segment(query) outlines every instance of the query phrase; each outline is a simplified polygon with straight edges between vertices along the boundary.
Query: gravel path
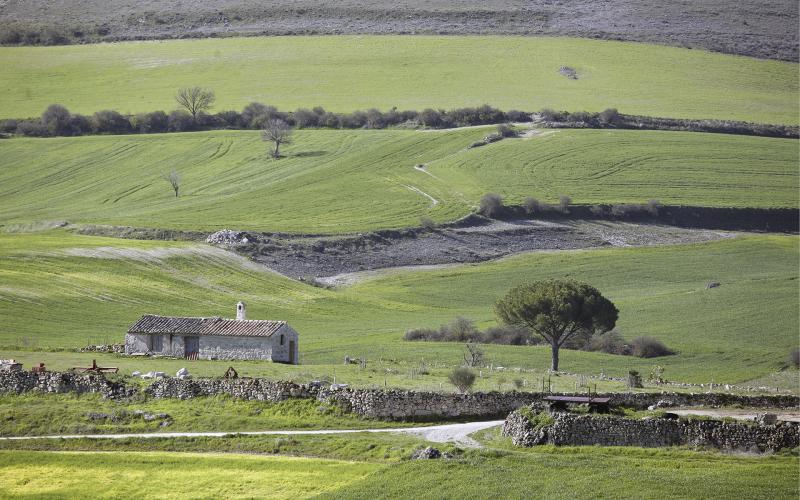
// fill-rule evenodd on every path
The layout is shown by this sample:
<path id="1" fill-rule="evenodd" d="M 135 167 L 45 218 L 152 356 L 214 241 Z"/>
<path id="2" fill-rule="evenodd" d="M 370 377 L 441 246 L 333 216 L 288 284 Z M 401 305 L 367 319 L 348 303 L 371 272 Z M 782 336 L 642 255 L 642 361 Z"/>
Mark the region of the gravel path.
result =
<path id="1" fill-rule="evenodd" d="M 397 433 L 414 435 L 431 442 L 442 443 L 449 442 L 470 447 L 480 447 L 478 443 L 468 436 L 474 432 L 503 424 L 504 420 L 487 421 L 451 424 L 421 427 L 373 429 L 321 430 L 279 430 L 235 432 L 168 432 L 146 433 L 108 434 L 65 435 L 0 437 L 2 441 L 28 440 L 39 439 L 77 439 L 81 438 L 102 439 L 120 439 L 141 438 L 145 439 L 160 438 L 193 437 L 220 437 L 240 435 L 323 435 L 365 433 Z"/>

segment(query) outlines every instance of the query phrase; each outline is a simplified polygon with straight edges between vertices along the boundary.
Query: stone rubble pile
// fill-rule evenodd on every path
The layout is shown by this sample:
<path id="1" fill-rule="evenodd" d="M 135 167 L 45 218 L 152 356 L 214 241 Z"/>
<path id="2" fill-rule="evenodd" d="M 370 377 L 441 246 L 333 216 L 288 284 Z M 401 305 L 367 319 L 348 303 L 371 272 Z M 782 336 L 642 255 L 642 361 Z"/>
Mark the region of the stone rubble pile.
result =
<path id="1" fill-rule="evenodd" d="M 206 238 L 206 243 L 213 244 L 235 246 L 249 243 L 252 239 L 248 233 L 241 231 L 235 231 L 227 229 L 224 229 L 213 233 Z"/>

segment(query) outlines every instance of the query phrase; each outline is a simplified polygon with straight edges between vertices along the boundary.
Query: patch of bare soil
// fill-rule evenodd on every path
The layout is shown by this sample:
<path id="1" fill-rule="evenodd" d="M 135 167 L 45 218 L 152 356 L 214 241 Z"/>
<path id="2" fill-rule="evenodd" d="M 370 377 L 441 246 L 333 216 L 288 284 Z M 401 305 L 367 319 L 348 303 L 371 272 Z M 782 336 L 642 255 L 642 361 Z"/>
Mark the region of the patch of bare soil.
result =
<path id="1" fill-rule="evenodd" d="M 428 268 L 446 265 L 481 262 L 523 252 L 570 250 L 616 246 L 623 247 L 703 242 L 728 237 L 733 233 L 621 222 L 579 221 L 557 222 L 524 220 L 520 221 L 478 221 L 458 227 L 447 227 L 430 230 L 420 229 L 389 231 L 343 236 L 297 236 L 263 233 L 240 233 L 242 242 L 224 245 L 282 274 L 292 277 L 334 286 L 351 284 L 374 275 L 374 270 Z"/>
<path id="2" fill-rule="evenodd" d="M 385 0 L 263 0 L 256 2 L 241 0 L 206 0 L 202 2 L 176 2 L 168 0 L 62 0 L 45 2 L 0 0 L 0 42 L 8 44 L 54 44 L 125 40 L 250 35 L 347 34 L 444 34 L 549 35 L 635 41 L 696 48 L 766 58 L 796 61 L 798 57 L 798 3 L 794 0 L 766 0 L 755 2 L 732 0 L 694 0 L 690 3 L 658 0 L 591 0 L 569 1 L 535 0 L 412 0 L 403 3 Z"/>

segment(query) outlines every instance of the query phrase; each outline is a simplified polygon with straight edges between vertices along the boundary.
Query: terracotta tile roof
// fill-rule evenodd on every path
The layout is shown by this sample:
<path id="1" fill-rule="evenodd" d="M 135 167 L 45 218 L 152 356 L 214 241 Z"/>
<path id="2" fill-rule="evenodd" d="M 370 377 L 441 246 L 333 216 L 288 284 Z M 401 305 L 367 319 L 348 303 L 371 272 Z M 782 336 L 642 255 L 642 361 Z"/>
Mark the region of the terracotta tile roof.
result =
<path id="1" fill-rule="evenodd" d="M 133 325 L 129 328 L 128 333 L 145 334 L 168 334 L 230 336 L 254 336 L 269 337 L 287 323 L 285 321 L 253 320 L 239 320 L 225 319 L 218 317 L 203 318 L 191 317 L 168 317 L 153 315 L 144 315 Z"/>

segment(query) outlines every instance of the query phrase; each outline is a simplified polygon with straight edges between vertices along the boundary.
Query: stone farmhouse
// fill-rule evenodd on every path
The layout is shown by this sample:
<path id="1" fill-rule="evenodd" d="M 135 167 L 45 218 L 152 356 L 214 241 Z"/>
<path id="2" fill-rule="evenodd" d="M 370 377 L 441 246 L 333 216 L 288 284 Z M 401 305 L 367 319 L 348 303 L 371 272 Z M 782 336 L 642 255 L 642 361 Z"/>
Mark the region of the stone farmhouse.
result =
<path id="1" fill-rule="evenodd" d="M 237 316 L 235 320 L 216 317 L 203 318 L 197 317 L 169 317 L 146 314 L 130 327 L 125 337 L 125 353 L 130 355 L 143 354 L 182 357 L 188 359 L 220 359 L 263 360 L 292 364 L 298 364 L 298 333 L 284 321 L 256 320 L 246 320 L 246 305 L 240 301 L 237 305 Z"/>

